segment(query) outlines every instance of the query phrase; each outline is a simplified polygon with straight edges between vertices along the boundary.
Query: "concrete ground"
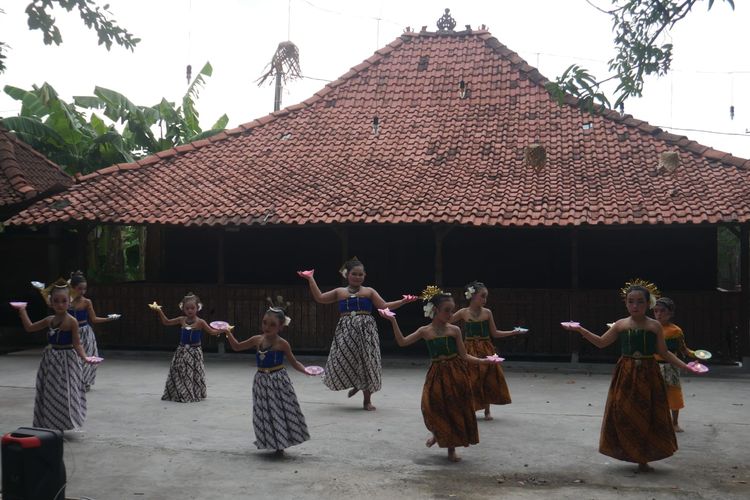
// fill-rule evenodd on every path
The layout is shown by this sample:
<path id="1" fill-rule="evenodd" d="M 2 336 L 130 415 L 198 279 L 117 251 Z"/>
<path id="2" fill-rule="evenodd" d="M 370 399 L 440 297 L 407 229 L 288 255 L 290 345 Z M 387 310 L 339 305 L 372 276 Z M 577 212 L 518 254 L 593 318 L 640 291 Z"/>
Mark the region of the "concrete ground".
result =
<path id="1" fill-rule="evenodd" d="M 361 396 L 347 399 L 345 392 L 330 392 L 319 379 L 290 371 L 312 439 L 287 451 L 286 457 L 278 458 L 253 446 L 251 391 L 254 359 L 249 356 L 206 355 L 208 399 L 200 403 L 183 404 L 160 401 L 171 353 L 105 352 L 94 389 L 89 394 L 85 439 L 63 445 L 68 476 L 67 497 L 97 499 L 350 498 L 460 498 L 645 499 L 725 499 L 750 497 L 750 373 L 739 368 L 715 368 L 708 376 L 683 378 L 686 407 L 680 418 L 685 432 L 677 435 L 680 449 L 673 457 L 654 464 L 656 472 L 637 475 L 633 464 L 615 461 L 597 452 L 599 431 L 612 365 L 506 363 L 506 372 L 514 403 L 493 409 L 494 421 L 479 421 L 480 445 L 458 450 L 464 461 L 456 465 L 446 461 L 446 450 L 424 447 L 428 434 L 422 422 L 419 401 L 427 363 L 420 359 L 385 359 L 383 389 L 373 397 L 377 412 L 361 411 Z M 26 351 L 0 357 L 0 433 L 31 425 L 35 377 L 40 351 Z M 324 365 L 324 358 L 301 357 L 303 363 Z"/>

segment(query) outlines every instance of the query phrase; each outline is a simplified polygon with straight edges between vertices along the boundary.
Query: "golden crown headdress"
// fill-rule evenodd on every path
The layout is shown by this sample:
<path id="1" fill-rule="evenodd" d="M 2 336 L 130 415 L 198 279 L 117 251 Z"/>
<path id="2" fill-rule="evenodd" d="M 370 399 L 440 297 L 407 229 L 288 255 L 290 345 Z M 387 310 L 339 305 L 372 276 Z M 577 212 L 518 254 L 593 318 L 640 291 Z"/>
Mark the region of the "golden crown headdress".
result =
<path id="1" fill-rule="evenodd" d="M 657 299 L 661 297 L 661 293 L 658 288 L 654 283 L 639 278 L 635 278 L 625 283 L 623 288 L 620 289 L 620 294 L 623 299 L 626 299 L 628 292 L 632 286 L 639 286 L 644 288 L 648 290 L 650 295 L 650 306 L 653 307 Z"/>
<path id="2" fill-rule="evenodd" d="M 431 300 L 435 296 L 444 293 L 442 289 L 435 285 L 429 285 L 421 292 L 420 296 L 423 301 L 427 301 Z"/>

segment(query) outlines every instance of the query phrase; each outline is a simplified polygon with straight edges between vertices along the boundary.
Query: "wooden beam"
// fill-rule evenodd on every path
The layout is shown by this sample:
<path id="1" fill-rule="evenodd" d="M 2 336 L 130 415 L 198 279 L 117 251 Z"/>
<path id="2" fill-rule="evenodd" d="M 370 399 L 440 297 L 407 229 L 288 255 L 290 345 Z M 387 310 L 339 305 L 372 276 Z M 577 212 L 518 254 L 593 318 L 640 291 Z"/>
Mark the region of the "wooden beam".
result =
<path id="1" fill-rule="evenodd" d="M 577 300 L 580 283 L 579 276 L 579 254 L 578 250 L 579 244 L 579 231 L 577 227 L 572 227 L 570 234 L 570 273 L 571 292 L 569 298 L 570 321 L 578 317 L 578 309 Z M 580 335 L 570 335 L 571 355 L 571 363 L 579 363 L 579 354 L 582 340 Z"/>
<path id="2" fill-rule="evenodd" d="M 443 241 L 453 228 L 449 226 L 433 226 L 434 239 L 435 245 L 435 255 L 434 268 L 435 284 L 438 286 L 442 286 L 443 282 Z"/>
<path id="3" fill-rule="evenodd" d="M 47 254 L 48 260 L 49 281 L 53 281 L 61 276 L 60 247 L 60 241 L 61 229 L 59 225 L 51 224 L 48 228 L 48 250 Z"/>
<path id="4" fill-rule="evenodd" d="M 146 254 L 145 261 L 145 277 L 146 281 L 155 282 L 161 282 L 163 262 L 164 234 L 162 226 L 152 224 L 147 226 L 145 250 Z"/>
<path id="5" fill-rule="evenodd" d="M 220 285 L 224 285 L 226 281 L 225 280 L 225 231 L 220 227 L 217 232 L 217 247 L 218 245 L 217 254 L 217 283 Z"/>

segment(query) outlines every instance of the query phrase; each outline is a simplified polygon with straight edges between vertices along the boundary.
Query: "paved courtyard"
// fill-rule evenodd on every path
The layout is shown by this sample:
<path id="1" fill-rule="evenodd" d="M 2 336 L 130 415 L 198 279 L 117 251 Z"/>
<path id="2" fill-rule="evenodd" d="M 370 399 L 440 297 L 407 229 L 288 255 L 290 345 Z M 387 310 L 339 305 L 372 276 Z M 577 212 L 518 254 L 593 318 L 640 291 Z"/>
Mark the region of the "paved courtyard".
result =
<path id="1" fill-rule="evenodd" d="M 253 447 L 251 395 L 252 356 L 207 355 L 208 399 L 200 403 L 184 404 L 160 401 L 171 353 L 104 352 L 95 388 L 89 394 L 85 439 L 64 444 L 69 498 L 114 499 L 321 498 L 495 498 L 606 499 L 610 498 L 721 499 L 750 497 L 750 373 L 734 367 L 714 370 L 708 377 L 684 376 L 686 406 L 680 419 L 686 433 L 678 434 L 679 450 L 675 456 L 655 464 L 655 473 L 635 474 L 635 466 L 609 459 L 597 452 L 598 435 L 612 366 L 507 362 L 506 372 L 514 403 L 504 407 L 493 407 L 495 421 L 479 421 L 480 445 L 458 450 L 464 461 L 458 464 L 448 463 L 445 450 L 423 446 L 427 435 L 418 405 L 427 364 L 423 359 L 385 358 L 383 390 L 373 396 L 376 412 L 361 411 L 361 396 L 347 399 L 344 392 L 332 393 L 318 379 L 290 371 L 311 435 L 311 440 L 287 451 L 287 457 L 276 458 Z M 0 357 L 0 433 L 31 424 L 35 377 L 40 351 L 26 351 Z M 324 364 L 324 358 L 300 357 L 304 364 Z"/>

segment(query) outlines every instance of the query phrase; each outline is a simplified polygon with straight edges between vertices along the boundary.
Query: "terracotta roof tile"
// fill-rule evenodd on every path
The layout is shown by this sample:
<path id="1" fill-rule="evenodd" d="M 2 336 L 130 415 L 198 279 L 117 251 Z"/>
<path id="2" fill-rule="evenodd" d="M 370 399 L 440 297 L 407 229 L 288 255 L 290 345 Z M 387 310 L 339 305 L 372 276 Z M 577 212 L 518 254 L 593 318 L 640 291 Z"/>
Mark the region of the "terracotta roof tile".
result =
<path id="1" fill-rule="evenodd" d="M 59 166 L 52 162 L 4 128 L 0 126 L 0 206 L 10 206 L 25 202 L 32 199 L 36 196 L 66 189 L 74 183 L 73 178 L 65 173 Z"/>
<path id="2" fill-rule="evenodd" d="M 194 226 L 287 224 L 302 225 L 348 223 L 436 223 L 495 226 L 713 223 L 750 220 L 750 161 L 711 149 L 627 115 L 608 110 L 598 115 L 579 111 L 576 98 L 568 95 L 561 107 L 544 90 L 545 77 L 485 31 L 451 33 L 406 33 L 306 100 L 213 137 L 145 158 L 130 166 L 112 166 L 53 199 L 71 202 L 65 209 L 55 209 L 50 201 L 38 203 L 9 221 L 14 225 L 60 220 L 177 224 Z M 532 143 L 545 147 L 546 161 L 539 171 L 526 164 L 525 150 Z M 680 163 L 673 173 L 658 171 L 660 152 L 679 151 Z M 462 79 L 468 90 L 463 99 L 458 90 Z M 372 120 L 378 116 L 377 131 Z"/>

